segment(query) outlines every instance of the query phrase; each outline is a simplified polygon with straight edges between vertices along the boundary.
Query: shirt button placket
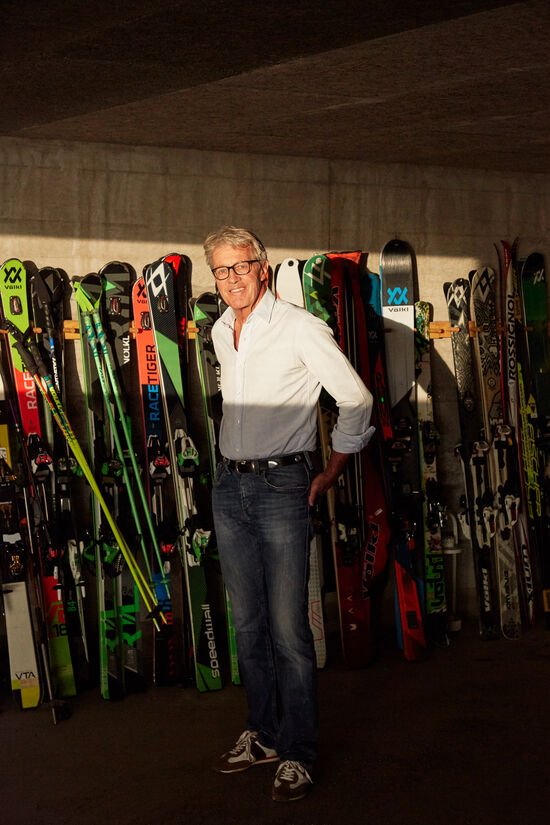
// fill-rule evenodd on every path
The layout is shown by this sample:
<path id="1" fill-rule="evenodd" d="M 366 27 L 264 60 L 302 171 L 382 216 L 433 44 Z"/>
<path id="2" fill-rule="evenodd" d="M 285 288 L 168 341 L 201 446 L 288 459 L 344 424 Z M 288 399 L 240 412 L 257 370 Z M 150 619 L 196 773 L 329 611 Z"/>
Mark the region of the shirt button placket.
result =
<path id="1" fill-rule="evenodd" d="M 237 438 L 237 451 L 242 454 L 242 425 L 244 394 L 244 345 L 246 341 L 246 334 L 241 341 L 237 356 L 237 361 L 236 365 L 237 369 L 236 382 L 236 395 L 237 417 L 235 421 L 237 428 L 236 436 Z"/>

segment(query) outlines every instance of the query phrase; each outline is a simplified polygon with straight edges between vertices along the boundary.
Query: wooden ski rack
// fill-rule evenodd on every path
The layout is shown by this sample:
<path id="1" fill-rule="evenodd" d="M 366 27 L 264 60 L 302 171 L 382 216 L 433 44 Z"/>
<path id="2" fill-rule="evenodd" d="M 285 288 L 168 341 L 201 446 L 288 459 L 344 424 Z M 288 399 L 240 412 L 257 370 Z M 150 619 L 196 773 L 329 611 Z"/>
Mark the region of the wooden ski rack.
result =
<path id="1" fill-rule="evenodd" d="M 63 338 L 66 340 L 75 340 L 80 338 L 78 320 L 67 319 L 63 323 Z M 192 322 L 188 322 L 186 329 L 187 334 L 190 339 L 194 339 L 198 333 L 198 327 Z M 130 324 L 129 331 L 132 338 L 135 338 L 139 334 L 139 330 L 136 326 L 133 320 Z M 39 327 L 33 327 L 31 331 L 36 334 L 40 334 L 43 330 Z M 0 328 L 0 333 L 4 334 L 8 334 L 8 330 Z"/>
<path id="2" fill-rule="evenodd" d="M 455 326 L 451 326 L 450 322 L 444 321 L 432 321 L 429 326 L 429 331 L 430 339 L 451 338 L 453 333 L 457 332 L 461 329 Z M 475 321 L 469 321 L 468 325 L 470 338 L 475 338 L 479 331 L 483 331 L 483 327 L 476 326 Z M 498 335 L 503 336 L 507 334 L 506 325 L 496 323 L 496 331 Z M 550 321 L 548 324 L 548 335 L 550 338 Z M 530 331 L 532 327 L 524 327 L 525 331 Z"/>
<path id="3" fill-rule="evenodd" d="M 78 321 L 74 320 L 65 320 L 63 323 L 63 338 L 66 340 L 76 339 L 80 338 L 79 333 Z M 39 334 L 43 331 L 41 327 L 32 327 L 31 332 L 35 334 Z M 9 335 L 9 330 L 0 327 L 0 334 Z"/>
<path id="4" fill-rule="evenodd" d="M 192 321 L 187 321 L 186 328 L 186 336 L 190 339 L 194 339 L 198 333 L 198 328 Z M 136 326 L 134 320 L 130 324 L 129 331 L 132 338 L 136 338 L 141 330 Z"/>
<path id="5" fill-rule="evenodd" d="M 65 320 L 63 324 L 63 335 L 66 340 L 75 340 L 80 337 L 79 332 L 79 326 L 77 320 Z"/>
<path id="6" fill-rule="evenodd" d="M 450 322 L 431 321 L 429 325 L 429 335 L 430 339 L 451 338 L 453 333 L 459 331 L 459 327 L 451 326 Z"/>
<path id="7" fill-rule="evenodd" d="M 438 339 L 451 338 L 454 333 L 459 331 L 459 327 L 453 326 L 447 321 L 432 321 L 429 325 L 429 333 L 430 339 Z M 63 336 L 65 340 L 76 340 L 80 338 L 78 321 L 70 319 L 63 322 Z M 198 327 L 191 321 L 187 321 L 186 334 L 190 340 L 194 340 L 199 332 Z M 469 334 L 474 339 L 481 328 L 476 326 L 473 321 L 469 321 Z M 134 322 L 132 321 L 129 329 L 132 339 L 136 337 L 139 331 Z M 506 326 L 497 324 L 496 330 L 499 335 L 506 335 Z M 32 332 L 39 335 L 43 330 L 39 327 L 33 327 Z M 0 328 L 0 334 L 8 334 L 8 330 Z M 550 320 L 548 323 L 548 336 L 550 339 Z M 531 331 L 533 327 L 524 327 L 525 331 Z"/>

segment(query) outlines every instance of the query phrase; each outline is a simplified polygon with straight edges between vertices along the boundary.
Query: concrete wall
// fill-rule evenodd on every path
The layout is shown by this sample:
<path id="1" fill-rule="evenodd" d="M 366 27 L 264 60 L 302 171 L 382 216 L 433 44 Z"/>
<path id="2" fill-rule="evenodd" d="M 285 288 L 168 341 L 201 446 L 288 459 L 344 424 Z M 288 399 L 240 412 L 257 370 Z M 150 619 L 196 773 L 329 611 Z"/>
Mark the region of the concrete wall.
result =
<path id="1" fill-rule="evenodd" d="M 212 278 L 204 263 L 201 244 L 207 232 L 225 222 L 252 227 L 264 240 L 273 266 L 288 255 L 304 258 L 319 251 L 356 248 L 369 252 L 369 268 L 377 270 L 380 251 L 385 242 L 396 235 L 410 242 L 417 255 L 420 297 L 433 303 L 435 320 L 447 319 L 442 284 L 483 264 L 498 265 L 493 243 L 520 235 L 522 254 L 536 247 L 544 252 L 550 240 L 550 178 L 543 175 L 508 174 L 471 170 L 360 163 L 289 157 L 250 156 L 205 152 L 89 144 L 32 141 L 0 138 L 1 256 L 33 260 L 38 266 L 51 265 L 65 269 L 69 276 L 81 276 L 113 259 L 129 261 L 140 274 L 144 265 L 171 251 L 185 252 L 193 262 L 193 293 L 212 288 Z M 452 358 L 449 340 L 435 341 L 434 396 L 441 438 L 440 469 L 448 502 L 454 510 L 460 493 L 459 471 L 452 453 L 457 435 L 455 389 L 449 367 Z M 476 612 L 471 559 L 466 548 L 459 564 L 461 609 L 471 614 Z"/>

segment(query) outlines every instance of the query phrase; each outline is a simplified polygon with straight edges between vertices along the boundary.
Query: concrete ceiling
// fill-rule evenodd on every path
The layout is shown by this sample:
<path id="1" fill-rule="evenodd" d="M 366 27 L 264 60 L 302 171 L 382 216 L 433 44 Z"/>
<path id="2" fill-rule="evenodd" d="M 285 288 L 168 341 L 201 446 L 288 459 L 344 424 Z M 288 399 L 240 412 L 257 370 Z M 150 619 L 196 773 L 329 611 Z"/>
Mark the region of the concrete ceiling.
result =
<path id="1" fill-rule="evenodd" d="M 397 162 L 516 171 L 550 172 L 550 4 L 547 0 L 513 3 L 495 0 L 323 0 L 233 1 L 118 0 L 111 2 L 60 0 L 2 0 L 3 61 L 0 68 L 1 135 L 24 137 L 362 160 L 373 162 Z"/>

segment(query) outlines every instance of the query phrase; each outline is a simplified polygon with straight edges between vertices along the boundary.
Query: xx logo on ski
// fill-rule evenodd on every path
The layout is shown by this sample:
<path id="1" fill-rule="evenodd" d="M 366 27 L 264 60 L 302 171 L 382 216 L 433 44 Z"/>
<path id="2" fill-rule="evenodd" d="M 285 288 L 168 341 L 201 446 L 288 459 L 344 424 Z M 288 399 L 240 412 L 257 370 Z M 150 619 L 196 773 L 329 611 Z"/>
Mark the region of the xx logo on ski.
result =
<path id="1" fill-rule="evenodd" d="M 389 288 L 387 289 L 388 297 L 388 305 L 395 305 L 408 304 L 408 297 L 407 295 L 408 291 L 408 287 L 402 288 L 397 287 L 393 289 Z"/>
<path id="2" fill-rule="evenodd" d="M 169 275 L 169 270 L 162 261 L 156 269 L 148 269 L 146 273 L 147 285 L 150 289 L 154 297 L 158 297 L 162 292 L 165 296 L 167 293 L 167 283 Z"/>
<path id="3" fill-rule="evenodd" d="M 545 280 L 545 271 L 546 270 L 542 269 L 537 271 L 533 274 L 533 283 L 539 283 Z"/>
<path id="4" fill-rule="evenodd" d="M 11 266 L 13 267 L 6 268 L 5 272 L 4 283 L 8 285 L 22 284 L 21 271 L 21 267 L 15 267 Z"/>
<path id="5" fill-rule="evenodd" d="M 494 278 L 494 272 L 488 268 L 484 268 L 480 274 L 477 281 L 477 287 L 481 293 L 481 300 L 485 300 L 487 296 L 491 291 Z"/>

